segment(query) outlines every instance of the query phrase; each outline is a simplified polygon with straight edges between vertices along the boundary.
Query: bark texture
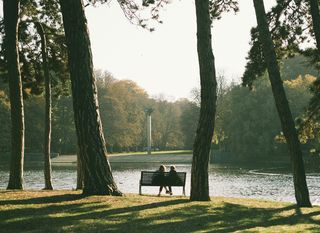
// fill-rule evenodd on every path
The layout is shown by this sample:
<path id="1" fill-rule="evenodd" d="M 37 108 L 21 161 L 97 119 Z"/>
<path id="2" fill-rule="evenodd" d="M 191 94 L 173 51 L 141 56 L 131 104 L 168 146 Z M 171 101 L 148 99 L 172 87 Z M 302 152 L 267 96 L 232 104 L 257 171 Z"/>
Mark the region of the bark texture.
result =
<path id="1" fill-rule="evenodd" d="M 191 189 L 190 200 L 195 201 L 206 201 L 210 200 L 209 193 L 208 168 L 209 156 L 214 128 L 216 107 L 216 86 L 217 86 L 214 62 L 214 58 L 212 50 L 211 39 L 211 22 L 209 14 L 209 0 L 195 0 L 197 24 L 197 45 L 200 73 L 201 95 L 201 103 L 199 120 L 197 128 L 196 135 L 193 147 L 193 155 L 191 181 Z"/>
<path id="2" fill-rule="evenodd" d="M 38 22 L 35 23 L 36 27 L 41 39 L 41 53 L 43 62 L 43 66 L 45 82 L 45 124 L 44 147 L 44 171 L 45 185 L 44 189 L 47 190 L 53 190 L 52 181 L 51 170 L 51 160 L 50 156 L 51 152 L 51 113 L 52 109 L 51 98 L 51 81 L 49 73 L 49 68 L 48 66 L 46 38 L 42 25 Z"/>
<path id="3" fill-rule="evenodd" d="M 288 145 L 292 165 L 294 182 L 295 196 L 297 205 L 301 207 L 310 207 L 311 205 L 306 179 L 303 160 L 300 145 L 292 116 L 283 86 L 280 74 L 273 42 L 271 36 L 268 26 L 263 0 L 253 0 L 258 24 L 259 34 L 268 71 L 276 106 L 280 120 L 282 129 Z"/>
<path id="4" fill-rule="evenodd" d="M 114 181 L 109 162 L 107 158 L 107 154 L 100 116 L 97 95 L 97 91 L 96 80 L 93 73 L 92 55 L 87 23 L 84 12 L 83 4 L 81 0 L 60 0 L 64 26 L 68 48 L 70 75 L 71 73 L 72 90 L 74 114 L 75 123 L 78 141 L 79 154 L 84 173 L 84 182 L 83 193 L 86 195 L 104 194 L 111 195 L 121 195 Z"/>
<path id="5" fill-rule="evenodd" d="M 23 189 L 23 176 L 24 154 L 24 132 L 25 128 L 24 121 L 24 116 L 23 99 L 21 75 L 19 65 L 18 42 L 18 31 L 19 19 L 20 1 L 16 0 L 3 0 L 5 39 L 5 48 L 6 64 L 8 73 L 10 94 L 11 114 L 11 154 L 10 175 L 7 189 Z"/>
<path id="6" fill-rule="evenodd" d="M 78 152 L 77 155 L 77 180 L 76 189 L 78 190 L 82 190 L 83 188 L 83 181 L 84 179 L 83 174 L 83 170 L 80 157 Z"/>

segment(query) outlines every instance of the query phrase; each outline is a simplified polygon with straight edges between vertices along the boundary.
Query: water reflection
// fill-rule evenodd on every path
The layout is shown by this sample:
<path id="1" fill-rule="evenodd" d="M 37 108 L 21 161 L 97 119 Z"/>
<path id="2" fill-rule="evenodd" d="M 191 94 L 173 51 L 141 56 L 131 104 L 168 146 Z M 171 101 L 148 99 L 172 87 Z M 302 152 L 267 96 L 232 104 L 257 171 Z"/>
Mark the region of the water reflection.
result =
<path id="1" fill-rule="evenodd" d="M 209 171 L 210 196 L 240 197 L 244 197 L 264 199 L 282 201 L 295 202 L 293 183 L 289 168 L 276 168 L 254 167 L 238 165 L 211 165 Z M 114 177 L 120 190 L 126 193 L 138 193 L 140 174 L 141 170 L 157 170 L 160 164 L 144 163 L 113 163 L 112 166 Z M 53 166 L 53 184 L 55 189 L 74 189 L 76 185 L 76 169 L 75 165 Z M 25 185 L 26 189 L 41 189 L 44 187 L 43 182 L 43 175 L 42 166 L 29 165 L 25 170 Z M 313 204 L 320 204 L 320 178 L 319 173 L 311 173 L 307 175 L 307 181 L 311 200 Z M 190 192 L 190 183 L 191 165 L 185 164 L 182 165 L 176 164 L 177 170 L 187 172 L 186 189 L 187 196 Z M 0 189 L 5 189 L 8 181 L 9 172 L 4 168 L 0 169 Z M 143 194 L 157 194 L 158 187 L 142 187 Z M 182 195 L 182 188 L 174 187 L 172 192 L 177 195 Z"/>

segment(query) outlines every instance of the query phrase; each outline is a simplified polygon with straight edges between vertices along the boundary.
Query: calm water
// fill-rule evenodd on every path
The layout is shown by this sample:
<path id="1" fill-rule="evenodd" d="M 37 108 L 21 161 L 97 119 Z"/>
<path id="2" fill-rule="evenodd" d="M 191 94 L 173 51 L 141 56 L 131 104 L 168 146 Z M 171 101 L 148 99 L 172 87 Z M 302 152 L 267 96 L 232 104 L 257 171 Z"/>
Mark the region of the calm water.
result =
<path id="1" fill-rule="evenodd" d="M 210 165 L 209 174 L 210 196 L 241 197 L 273 200 L 295 202 L 292 177 L 288 169 L 278 168 L 255 167 L 228 165 Z M 113 163 L 112 166 L 114 177 L 120 190 L 125 193 L 138 193 L 140 174 L 141 170 L 156 170 L 160 164 L 132 163 Z M 76 168 L 73 166 L 53 166 L 53 184 L 55 189 L 74 189 L 76 182 Z M 25 170 L 25 189 L 39 189 L 43 188 L 43 176 L 42 167 L 29 166 Z M 307 173 L 307 181 L 311 200 L 313 204 L 320 204 L 320 173 Z M 191 165 L 176 165 L 178 171 L 187 171 L 186 191 L 187 195 L 190 193 L 190 179 Z M 0 169 L 0 189 L 5 189 L 8 181 L 9 172 L 4 168 Z M 157 194 L 159 187 L 142 187 L 142 193 L 147 194 Z M 176 187 L 172 189 L 175 195 L 182 195 L 182 188 Z"/>

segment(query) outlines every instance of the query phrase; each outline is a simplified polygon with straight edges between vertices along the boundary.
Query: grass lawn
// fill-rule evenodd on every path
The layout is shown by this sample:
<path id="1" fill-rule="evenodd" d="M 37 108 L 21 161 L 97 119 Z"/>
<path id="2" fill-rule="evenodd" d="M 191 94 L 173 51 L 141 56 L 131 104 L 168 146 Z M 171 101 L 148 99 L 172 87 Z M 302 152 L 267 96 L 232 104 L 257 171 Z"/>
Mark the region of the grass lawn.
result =
<path id="1" fill-rule="evenodd" d="M 247 199 L 223 198 L 214 198 L 209 202 L 191 202 L 185 197 L 171 197 L 141 196 L 133 194 L 128 194 L 124 197 L 98 196 L 84 197 L 77 191 L 9 191 L 1 190 L 0 195 L 0 232 L 124 232 L 128 233 L 137 232 L 159 232 L 163 233 L 180 232 L 320 232 L 320 207 L 297 209 L 294 204 Z"/>
<path id="2" fill-rule="evenodd" d="M 172 150 L 170 151 L 152 151 L 151 155 L 171 155 L 188 154 L 192 154 L 192 150 Z M 112 157 L 113 156 L 119 156 L 136 155 L 147 155 L 147 152 L 127 152 L 123 153 L 117 153 L 107 154 Z"/>
<path id="3" fill-rule="evenodd" d="M 192 151 L 188 150 L 182 150 L 178 151 L 162 151 L 152 152 L 152 155 L 147 155 L 146 152 L 138 152 L 122 153 L 108 154 L 109 161 L 112 163 L 114 162 L 129 163 L 186 163 L 191 164 L 192 160 Z M 55 166 L 56 164 L 73 163 L 75 164 L 77 159 L 76 155 L 62 155 L 52 159 L 52 162 Z"/>

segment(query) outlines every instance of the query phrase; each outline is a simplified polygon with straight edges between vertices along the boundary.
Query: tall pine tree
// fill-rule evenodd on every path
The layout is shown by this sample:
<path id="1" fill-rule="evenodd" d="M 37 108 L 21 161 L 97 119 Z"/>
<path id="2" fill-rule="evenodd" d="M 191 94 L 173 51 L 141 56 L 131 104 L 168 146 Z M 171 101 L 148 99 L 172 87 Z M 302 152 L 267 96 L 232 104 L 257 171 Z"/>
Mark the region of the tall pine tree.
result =
<path id="1" fill-rule="evenodd" d="M 311 207 L 305 173 L 300 145 L 292 116 L 286 96 L 280 74 L 275 49 L 268 26 L 263 0 L 253 0 L 258 24 L 259 36 L 260 43 L 261 43 L 264 56 L 275 101 L 281 124 L 282 129 L 287 142 L 291 158 L 294 182 L 295 195 L 298 207 Z"/>
<path id="2" fill-rule="evenodd" d="M 8 74 L 10 94 L 11 116 L 11 154 L 10 175 L 7 189 L 23 189 L 23 176 L 24 154 L 24 132 L 25 128 L 24 121 L 23 96 L 22 91 L 22 83 L 19 63 L 18 42 L 18 30 L 19 20 L 20 0 L 4 0 L 3 3 L 5 38 L 4 43 L 7 72 Z"/>
<path id="3" fill-rule="evenodd" d="M 110 165 L 107 156 L 106 145 L 101 124 L 97 94 L 96 79 L 93 72 L 92 55 L 89 35 L 84 10 L 83 4 L 81 0 L 60 0 L 61 7 L 66 38 L 68 48 L 69 62 L 69 66 L 71 77 L 74 113 L 74 117 L 78 141 L 79 155 L 84 172 L 84 180 L 83 193 L 87 195 L 103 194 L 112 195 L 122 195 L 115 183 L 112 174 Z"/>

